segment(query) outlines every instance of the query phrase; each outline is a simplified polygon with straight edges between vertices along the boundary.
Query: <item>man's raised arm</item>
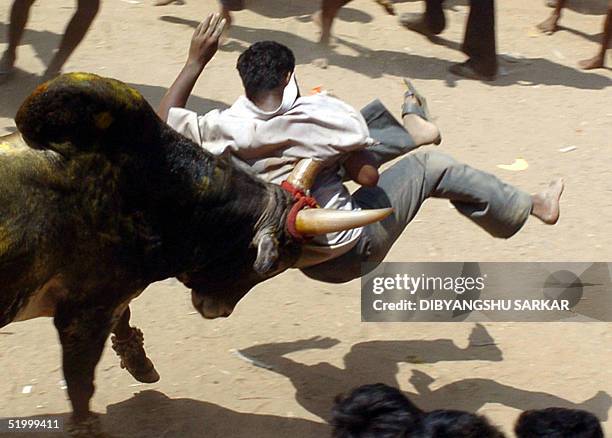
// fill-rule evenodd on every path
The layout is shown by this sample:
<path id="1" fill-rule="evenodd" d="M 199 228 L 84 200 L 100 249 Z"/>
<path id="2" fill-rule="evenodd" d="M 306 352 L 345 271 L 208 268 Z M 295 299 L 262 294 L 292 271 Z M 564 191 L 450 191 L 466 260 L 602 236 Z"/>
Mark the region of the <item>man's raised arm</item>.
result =
<path id="1" fill-rule="evenodd" d="M 226 24 L 226 20 L 221 18 L 219 14 L 210 14 L 210 15 L 198 25 L 191 40 L 187 62 L 172 85 L 168 90 L 160 102 L 157 113 L 162 120 L 166 121 L 170 108 L 175 107 L 184 108 L 196 82 L 205 67 L 217 51 L 219 39 Z"/>

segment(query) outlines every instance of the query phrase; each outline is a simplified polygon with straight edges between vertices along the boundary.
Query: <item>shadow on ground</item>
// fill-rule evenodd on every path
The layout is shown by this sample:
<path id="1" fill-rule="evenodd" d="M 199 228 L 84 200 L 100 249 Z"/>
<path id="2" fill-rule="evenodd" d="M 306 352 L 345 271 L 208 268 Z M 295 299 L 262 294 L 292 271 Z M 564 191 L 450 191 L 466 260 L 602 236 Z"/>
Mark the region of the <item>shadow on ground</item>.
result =
<path id="1" fill-rule="evenodd" d="M 147 390 L 135 394 L 133 398 L 107 407 L 107 414 L 100 416 L 105 431 L 114 437 L 129 438 L 156 438 L 247 437 L 261 437 L 274 436 L 283 437 L 318 438 L 330 435 L 329 427 L 325 424 L 298 418 L 287 418 L 279 416 L 242 413 L 207 402 L 184 398 L 172 399 L 157 391 Z M 28 420 L 55 418 L 61 417 L 66 425 L 70 414 L 46 414 L 24 418 Z M 28 438 L 40 437 L 40 434 L 19 433 L 19 437 Z M 64 436 L 60 434 L 45 433 L 44 436 L 51 438 Z"/>
<path id="2" fill-rule="evenodd" d="M 337 36 L 337 43 L 351 49 L 355 55 L 338 54 L 333 48 L 326 48 L 313 41 L 291 33 L 273 29 L 261 29 L 235 25 L 230 30 L 231 39 L 219 50 L 230 52 L 241 53 L 252 43 L 264 40 L 274 40 L 287 46 L 295 52 L 297 65 L 311 64 L 318 58 L 328 58 L 329 64 L 373 78 L 379 78 L 385 74 L 400 77 L 405 76 L 416 79 L 432 79 L 445 80 L 450 88 L 461 78 L 448 74 L 447 70 L 452 63 L 447 60 L 410 53 L 387 50 L 372 50 L 352 41 Z M 582 89 L 603 89 L 612 85 L 612 80 L 595 72 L 586 72 L 541 58 L 526 58 L 508 68 L 508 74 L 488 84 L 495 86 L 508 86 L 518 83 L 532 85 L 559 85 Z M 194 28 L 198 25 L 198 21 L 172 16 L 161 16 L 160 20 L 174 24 L 189 26 Z M 438 36 L 432 42 L 445 45 L 454 50 L 460 50 L 460 44 Z M 425 38 L 425 37 L 406 31 L 406 38 Z"/>
<path id="3" fill-rule="evenodd" d="M 309 366 L 283 356 L 301 350 L 330 348 L 339 342 L 329 338 L 316 338 L 291 342 L 258 345 L 241 350 L 241 353 L 266 365 L 270 370 L 288 378 L 296 389 L 295 398 L 305 409 L 323 419 L 328 420 L 333 397 L 364 384 L 381 382 L 395 387 L 406 386 L 405 382 L 397 382 L 397 375 L 400 363 L 428 364 L 443 361 L 502 361 L 501 352 L 483 326 L 477 325 L 471 335 L 469 347 L 459 348 L 451 340 L 443 339 L 428 341 L 373 341 L 354 344 L 344 358 L 344 369 L 324 362 Z M 416 391 L 405 393 L 416 405 L 425 410 L 444 409 L 456 409 L 474 412 L 488 403 L 497 403 L 520 410 L 547 408 L 552 406 L 586 410 L 592 412 L 603 421 L 607 421 L 608 411 L 612 405 L 612 398 L 602 390 L 579 404 L 548 393 L 516 388 L 493 380 L 481 378 L 468 378 L 430 389 L 436 379 L 415 368 L 409 382 Z"/>
<path id="4" fill-rule="evenodd" d="M 296 391 L 295 396 L 298 403 L 310 412 L 324 420 L 328 419 L 335 396 L 367 383 L 380 382 L 399 387 L 397 376 L 400 363 L 431 364 L 443 361 L 484 361 L 497 362 L 504 359 L 494 340 L 482 325 L 477 323 L 469 337 L 469 344 L 464 348 L 459 347 L 450 339 L 402 341 L 371 341 L 354 344 L 344 358 L 344 367 L 340 368 L 324 362 L 313 365 L 305 365 L 283 356 L 306 349 L 328 349 L 338 344 L 339 340 L 318 337 L 290 342 L 259 345 L 240 350 L 245 357 L 256 359 L 253 363 L 289 378 Z M 107 406 L 107 414 L 100 416 L 105 430 L 114 436 L 130 438 L 159 437 L 177 437 L 192 438 L 205 436 L 214 437 L 241 436 L 257 437 L 272 436 L 314 438 L 329 436 L 331 430 L 325 423 L 296 418 L 239 412 L 204 401 L 184 398 L 172 399 L 157 391 L 147 390 L 136 394 L 133 398 Z M 431 389 L 434 379 L 424 372 L 414 369 L 409 381 L 415 392 L 406 392 L 407 396 L 420 407 L 426 410 L 443 409 L 459 409 L 475 412 L 487 403 L 498 403 L 521 410 L 543 408 L 553 406 L 589 410 L 605 422 L 612 400 L 607 393 L 600 391 L 587 400 L 577 404 L 549 393 L 520 389 L 484 378 L 468 378 Z M 57 416 L 56 414 L 43 414 L 25 419 L 39 419 Z M 265 400 L 266 387 L 261 387 L 261 398 Z M 59 414 L 67 423 L 69 414 Z M 33 437 L 38 435 L 23 433 L 22 437 Z M 51 437 L 59 434 L 44 434 Z"/>
<path id="5" fill-rule="evenodd" d="M 46 66 L 53 56 L 55 49 L 59 46 L 61 39 L 61 35 L 53 32 L 42 30 L 38 30 L 26 28 L 22 39 L 19 46 L 31 45 L 33 48 L 37 58 Z M 0 44 L 7 44 L 8 28 L 8 23 L 0 22 Z M 17 55 L 19 58 L 19 48 L 18 46 Z"/>

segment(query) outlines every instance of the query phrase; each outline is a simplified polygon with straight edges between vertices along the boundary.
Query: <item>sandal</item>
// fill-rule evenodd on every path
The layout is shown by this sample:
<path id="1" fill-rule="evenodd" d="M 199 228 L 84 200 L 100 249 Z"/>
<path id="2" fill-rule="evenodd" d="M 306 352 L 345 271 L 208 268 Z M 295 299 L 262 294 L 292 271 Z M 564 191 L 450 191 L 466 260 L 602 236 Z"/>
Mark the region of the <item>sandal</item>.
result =
<path id="1" fill-rule="evenodd" d="M 403 80 L 408 89 L 404 95 L 404 102 L 402 106 L 402 111 L 401 115 L 402 119 L 409 114 L 414 114 L 431 123 L 433 122 L 428 106 L 426 98 L 419 93 L 411 82 L 407 78 L 403 78 Z M 441 135 L 432 143 L 438 146 L 441 142 Z M 410 97 L 415 97 L 417 101 L 416 103 L 412 100 L 406 100 Z"/>

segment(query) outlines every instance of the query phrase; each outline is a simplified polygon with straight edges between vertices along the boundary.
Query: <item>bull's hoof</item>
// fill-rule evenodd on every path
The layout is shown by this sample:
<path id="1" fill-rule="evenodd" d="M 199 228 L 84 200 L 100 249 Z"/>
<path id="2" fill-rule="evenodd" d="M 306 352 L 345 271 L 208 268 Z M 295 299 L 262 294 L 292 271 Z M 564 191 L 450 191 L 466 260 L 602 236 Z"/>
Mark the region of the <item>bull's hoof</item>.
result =
<path id="1" fill-rule="evenodd" d="M 150 359 L 146 355 L 144 348 L 144 337 L 142 331 L 134 327 L 131 330 L 131 335 L 127 339 L 121 340 L 117 339 L 115 335 L 111 337 L 112 347 L 121 360 L 120 367 L 125 369 L 138 381 L 144 383 L 154 383 L 158 381 L 160 377 Z"/>
<path id="2" fill-rule="evenodd" d="M 76 422 L 74 420 L 68 425 L 67 430 L 69 436 L 76 438 L 113 438 L 112 436 L 103 432 L 99 417 L 95 414 L 91 414 L 87 419 Z"/>

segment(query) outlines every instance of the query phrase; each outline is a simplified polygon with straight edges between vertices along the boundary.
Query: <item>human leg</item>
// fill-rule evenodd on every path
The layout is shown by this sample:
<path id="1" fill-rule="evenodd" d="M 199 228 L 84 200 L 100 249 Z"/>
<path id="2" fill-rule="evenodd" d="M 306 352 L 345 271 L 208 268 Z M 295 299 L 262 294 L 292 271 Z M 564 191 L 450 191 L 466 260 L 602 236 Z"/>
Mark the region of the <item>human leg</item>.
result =
<path id="1" fill-rule="evenodd" d="M 315 22 L 317 22 L 321 28 L 321 32 L 320 43 L 326 45 L 330 44 L 331 34 L 331 30 L 333 22 L 339 11 L 342 7 L 352 0 L 322 0 L 320 13 L 315 15 Z"/>
<path id="2" fill-rule="evenodd" d="M 427 107 L 426 100 L 407 79 L 404 79 L 408 89 L 404 96 L 404 102 L 402 106 L 402 124 L 400 124 L 378 99 L 372 102 L 362 109 L 361 113 L 366 121 L 370 134 L 378 143 L 366 149 L 373 154 L 377 167 L 411 151 L 422 145 L 435 143 L 440 144 L 440 132 L 436 125 L 432 122 Z"/>
<path id="3" fill-rule="evenodd" d="M 77 5 L 77 10 L 67 26 L 57 52 L 51 61 L 45 73 L 45 78 L 50 78 L 60 73 L 63 66 L 67 60 L 74 51 L 78 45 L 83 39 L 99 10 L 100 0 L 78 0 Z"/>
<path id="4" fill-rule="evenodd" d="M 356 246 L 349 252 L 337 258 L 303 270 L 307 276 L 323 281 L 336 283 L 349 281 L 362 275 L 362 263 L 369 262 L 374 266 L 382 261 L 392 246 L 415 216 L 424 201 L 431 197 L 449 199 L 459 213 L 467 217 L 494 237 L 509 238 L 521 229 L 530 213 L 547 223 L 554 223 L 558 217 L 558 205 L 563 186 L 562 180 L 555 181 L 546 191 L 533 196 L 503 182 L 494 175 L 473 168 L 457 161 L 453 158 L 437 151 L 417 151 L 405 157 L 381 174 L 377 187 L 359 189 L 352 197 L 356 205 L 364 209 L 392 207 L 395 212 L 385 220 L 365 227 L 362 236 Z"/>
<path id="5" fill-rule="evenodd" d="M 606 52 L 608 48 L 610 40 L 612 37 L 612 0 L 609 1 L 608 12 L 605 20 L 604 27 L 604 32 L 600 49 L 597 55 L 592 58 L 583 60 L 578 62 L 580 68 L 588 70 L 589 69 L 601 68 L 605 65 L 605 60 Z"/>
<path id="6" fill-rule="evenodd" d="M 12 6 L 10 16 L 10 23 L 8 29 L 8 46 L 0 60 L 0 81 L 2 77 L 10 75 L 13 69 L 14 64 L 16 60 L 16 51 L 24 32 L 27 21 L 29 16 L 29 12 L 35 0 L 15 0 Z"/>
<path id="7" fill-rule="evenodd" d="M 558 22 L 561 17 L 561 13 L 566 3 L 566 0 L 557 0 L 554 6 L 554 9 L 549 18 L 542 22 L 537 25 L 537 28 L 542 32 L 550 35 L 558 30 Z"/>
<path id="8" fill-rule="evenodd" d="M 428 36 L 439 34 L 443 31 L 446 25 L 445 16 L 443 10 L 443 0 L 426 0 L 426 8 L 424 14 L 414 13 L 407 13 L 401 14 L 399 20 L 401 24 L 409 29 Z"/>
<path id="9" fill-rule="evenodd" d="M 493 80 L 496 76 L 498 67 L 497 63 L 495 33 L 495 9 L 494 0 L 472 0 L 470 3 L 470 9 L 462 50 L 469 58 L 466 62 L 452 65 L 449 69 L 452 73 L 461 76 L 472 79 L 483 80 Z"/>

